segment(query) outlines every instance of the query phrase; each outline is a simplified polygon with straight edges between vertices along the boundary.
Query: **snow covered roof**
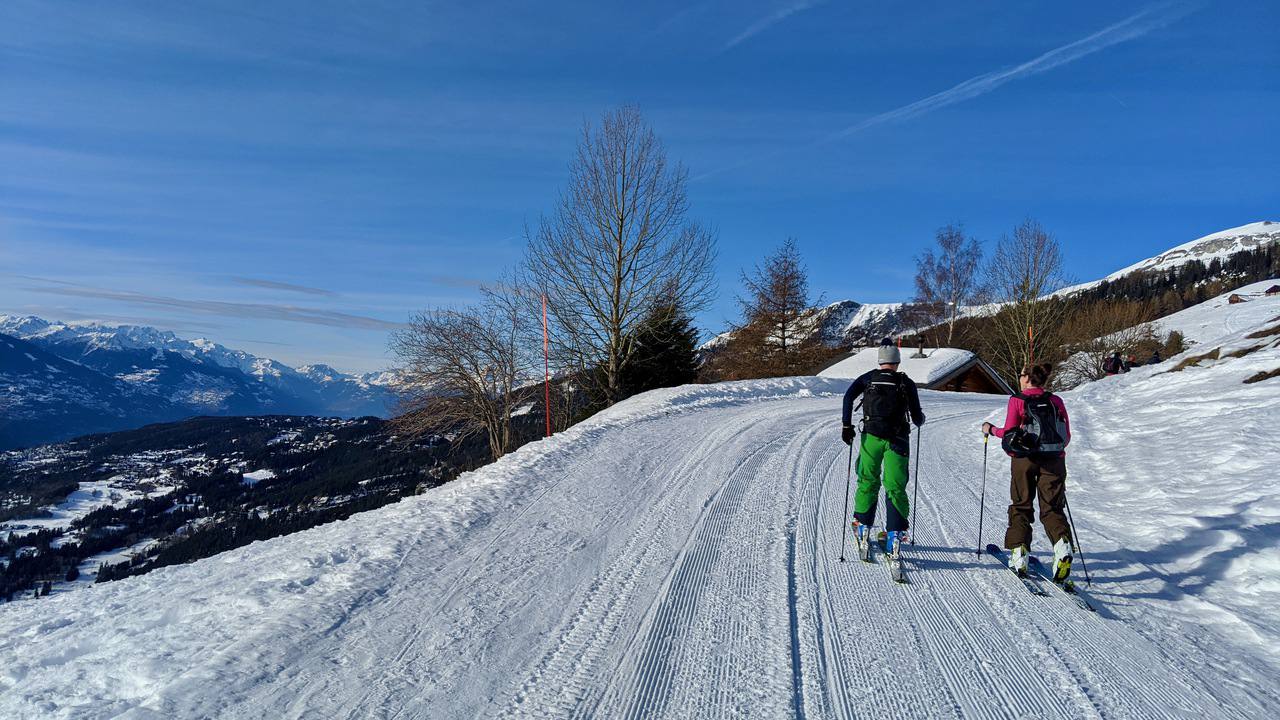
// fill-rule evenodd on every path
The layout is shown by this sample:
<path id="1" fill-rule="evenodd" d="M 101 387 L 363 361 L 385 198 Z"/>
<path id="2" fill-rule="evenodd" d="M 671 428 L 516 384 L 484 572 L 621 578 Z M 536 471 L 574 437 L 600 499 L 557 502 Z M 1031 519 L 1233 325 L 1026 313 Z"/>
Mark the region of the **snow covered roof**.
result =
<path id="1" fill-rule="evenodd" d="M 919 352 L 918 348 L 901 348 L 902 360 L 899 370 L 907 375 L 918 385 L 927 387 L 945 379 L 971 362 L 975 357 L 974 353 L 966 350 L 950 348 L 925 349 L 925 358 L 912 357 Z M 849 357 L 839 361 L 818 373 L 820 377 L 852 379 L 878 367 L 878 347 L 872 347 L 861 350 Z"/>

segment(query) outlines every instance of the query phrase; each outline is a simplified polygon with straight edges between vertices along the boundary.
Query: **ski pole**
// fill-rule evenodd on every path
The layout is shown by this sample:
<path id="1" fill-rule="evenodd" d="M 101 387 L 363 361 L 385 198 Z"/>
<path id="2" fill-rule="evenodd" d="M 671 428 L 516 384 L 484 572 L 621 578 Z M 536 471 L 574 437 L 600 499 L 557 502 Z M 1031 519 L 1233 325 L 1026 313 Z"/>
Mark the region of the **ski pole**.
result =
<path id="1" fill-rule="evenodd" d="M 982 549 L 982 533 L 983 519 L 985 507 L 985 486 L 987 475 L 987 464 L 989 441 L 989 435 L 984 433 L 983 468 L 980 501 L 980 508 L 977 549 L 974 554 L 981 555 Z"/>
<path id="2" fill-rule="evenodd" d="M 1087 586 L 1091 587 L 1091 579 L 1088 573 L 1086 559 L 1078 539 L 1078 533 L 1071 513 L 1069 504 L 1066 500 L 1064 495 L 1064 505 L 1067 511 L 1069 522 L 1076 548 L 1076 552 L 1080 555 L 1081 565 L 1085 574 Z"/>
<path id="3" fill-rule="evenodd" d="M 919 469 L 922 427 L 917 425 L 917 441 L 913 497 L 911 505 L 911 518 L 910 525 L 911 529 L 910 538 L 911 544 L 914 548 L 916 539 L 916 527 L 915 520 L 918 495 L 919 481 Z"/>
<path id="4" fill-rule="evenodd" d="M 848 523 L 848 506 L 849 488 L 851 483 L 852 467 L 852 443 L 849 444 L 849 452 L 848 469 L 844 493 L 844 507 L 841 519 L 842 534 L 840 562 L 845 562 L 845 553 Z"/>

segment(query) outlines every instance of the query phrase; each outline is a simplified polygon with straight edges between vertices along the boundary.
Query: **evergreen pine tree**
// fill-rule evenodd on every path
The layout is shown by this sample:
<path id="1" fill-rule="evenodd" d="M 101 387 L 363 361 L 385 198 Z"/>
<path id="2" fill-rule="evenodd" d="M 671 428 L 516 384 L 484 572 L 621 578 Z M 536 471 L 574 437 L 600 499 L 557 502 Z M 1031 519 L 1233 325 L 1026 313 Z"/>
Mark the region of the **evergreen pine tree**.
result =
<path id="1" fill-rule="evenodd" d="M 633 341 L 635 345 L 631 359 L 623 369 L 622 384 L 628 396 L 658 388 L 675 386 L 695 382 L 698 373 L 697 340 L 698 333 L 691 318 L 677 303 L 668 303 L 655 307 L 638 328 Z"/>

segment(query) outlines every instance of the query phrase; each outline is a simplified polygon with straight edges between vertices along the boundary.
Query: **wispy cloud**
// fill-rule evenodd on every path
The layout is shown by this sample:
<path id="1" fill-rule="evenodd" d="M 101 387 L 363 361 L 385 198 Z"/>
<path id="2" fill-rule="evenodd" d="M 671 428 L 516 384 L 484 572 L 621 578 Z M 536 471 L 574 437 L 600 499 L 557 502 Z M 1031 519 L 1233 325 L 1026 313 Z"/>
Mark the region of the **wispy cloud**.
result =
<path id="1" fill-rule="evenodd" d="M 648 33 L 649 37 L 663 34 L 686 23 L 689 19 L 710 9 L 713 4 L 710 0 L 704 0 L 703 2 L 691 3 L 669 16 Z"/>
<path id="2" fill-rule="evenodd" d="M 329 290 L 264 279 L 245 277 L 231 277 L 232 282 L 239 285 L 269 289 L 281 290 L 311 295 L 334 297 L 338 294 Z"/>
<path id="3" fill-rule="evenodd" d="M 244 319 L 261 319 L 310 324 L 341 328 L 387 331 L 401 328 L 401 324 L 366 316 L 335 311 L 282 304 L 248 303 L 207 300 L 190 300 L 165 296 L 107 289 L 56 281 L 48 285 L 28 287 L 27 291 L 45 294 L 113 301 L 135 306 L 183 310 L 201 314 Z"/>
<path id="4" fill-rule="evenodd" d="M 93 313 L 85 313 L 75 309 L 62 306 L 27 304 L 17 308 L 16 312 L 10 314 L 33 315 L 50 322 L 76 324 L 97 324 L 113 326 L 126 325 L 155 327 L 182 333 L 197 334 L 225 330 L 226 326 L 220 323 L 165 317 L 138 315 L 124 315 Z"/>
<path id="5" fill-rule="evenodd" d="M 1187 3 L 1161 3 L 1147 8 L 1129 17 L 1081 39 L 1054 49 L 1016 66 L 970 78 L 951 88 L 898 108 L 878 114 L 846 128 L 828 137 L 828 141 L 845 137 L 875 126 L 914 118 L 944 107 L 986 94 L 1009 82 L 1045 72 L 1121 43 L 1138 38 L 1167 25 L 1192 12 L 1197 6 Z"/>
<path id="6" fill-rule="evenodd" d="M 732 38 L 721 48 L 721 52 L 727 51 L 761 33 L 797 13 L 822 5 L 827 0 L 801 0 L 779 8 L 768 15 L 757 20 L 737 35 Z"/>
<path id="7" fill-rule="evenodd" d="M 467 276 L 440 274 L 426 276 L 427 281 L 433 284 L 451 288 L 472 290 L 482 288 L 487 282 L 480 279 Z"/>
<path id="8" fill-rule="evenodd" d="M 898 108 L 877 114 L 815 141 L 813 145 L 824 144 L 850 136 L 873 127 L 911 119 L 988 93 L 1009 82 L 1043 73 L 1121 43 L 1138 38 L 1178 20 L 1199 8 L 1199 2 L 1167 2 L 1154 5 L 1088 36 L 1046 52 L 1019 65 L 973 77 L 950 88 Z M 702 173 L 693 179 L 700 180 L 781 154 L 786 151 L 781 149 Z"/>

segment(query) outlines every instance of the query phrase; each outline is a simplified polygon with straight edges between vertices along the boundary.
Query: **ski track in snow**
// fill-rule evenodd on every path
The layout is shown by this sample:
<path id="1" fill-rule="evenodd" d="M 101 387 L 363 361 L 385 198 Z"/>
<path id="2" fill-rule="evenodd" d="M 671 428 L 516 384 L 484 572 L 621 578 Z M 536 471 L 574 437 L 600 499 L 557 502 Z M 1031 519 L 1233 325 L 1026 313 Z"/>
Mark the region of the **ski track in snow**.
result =
<path id="1" fill-rule="evenodd" d="M 1 611 L 0 716 L 25 717 L 678 718 L 1111 718 L 1264 717 L 1280 700 L 1265 668 L 1227 661 L 1231 649 L 1214 646 L 1214 636 L 1162 625 L 1152 605 L 1124 598 L 1123 584 L 1089 595 L 1101 612 L 1084 613 L 1061 597 L 1033 597 L 997 564 L 974 551 L 1003 534 L 1008 464 L 993 443 L 987 480 L 985 538 L 976 538 L 982 452 L 976 425 L 1003 408 L 1004 398 L 927 392 L 916 539 L 904 552 L 908 584 L 891 583 L 882 556 L 839 563 L 847 450 L 837 437 L 840 382 L 811 379 L 774 398 L 753 398 L 716 388 L 698 390 L 710 398 L 611 424 L 608 418 L 522 450 L 490 470 L 361 518 L 246 548 L 198 563 Z M 1149 571 L 1135 559 L 1091 569 L 1100 577 Z M 1110 549 L 1117 545 L 1095 530 L 1083 505 L 1081 534 Z M 85 612 L 75 620 L 36 622 L 37 612 Z M 166 640 L 166 626 L 193 639 L 185 646 Z M 58 650 L 33 651 L 22 640 Z"/>

